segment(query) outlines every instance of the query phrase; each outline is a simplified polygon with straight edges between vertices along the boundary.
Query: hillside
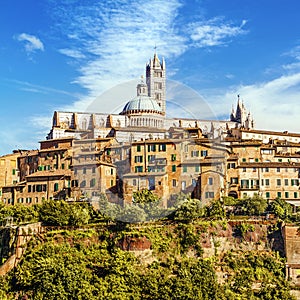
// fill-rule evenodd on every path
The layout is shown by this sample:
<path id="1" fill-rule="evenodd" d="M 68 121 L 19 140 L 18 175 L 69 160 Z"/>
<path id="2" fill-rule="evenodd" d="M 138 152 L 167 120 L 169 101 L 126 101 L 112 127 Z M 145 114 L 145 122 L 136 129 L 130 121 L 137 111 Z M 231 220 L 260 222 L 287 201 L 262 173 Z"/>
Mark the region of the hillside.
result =
<path id="1" fill-rule="evenodd" d="M 5 276 L 1 277 L 0 298 L 4 300 L 17 299 L 31 299 L 35 300 L 48 299 L 163 299 L 235 299 L 294 299 L 290 294 L 289 284 L 285 279 L 285 261 L 282 257 L 283 244 L 279 219 L 268 220 L 256 217 L 238 217 L 232 218 L 224 216 L 219 212 L 218 216 L 208 215 L 190 217 L 191 211 L 187 212 L 183 204 L 174 216 L 164 220 L 132 224 L 117 222 L 105 222 L 89 208 L 89 212 L 93 214 L 90 218 L 89 224 L 73 224 L 69 223 L 58 226 L 43 226 L 40 233 L 32 236 L 31 240 L 24 245 L 25 253 L 16 268 Z M 62 210 L 64 204 L 55 203 L 62 208 L 58 215 L 66 221 L 68 214 Z M 78 210 L 86 214 L 87 204 L 77 205 Z M 74 215 L 74 205 L 66 204 L 65 209 L 72 210 Z M 213 204 L 207 210 L 212 212 L 212 208 L 216 209 L 217 205 Z M 45 207 L 37 210 L 40 215 Z M 190 218 L 185 220 L 183 212 Z M 51 215 L 49 209 L 47 216 Z"/>

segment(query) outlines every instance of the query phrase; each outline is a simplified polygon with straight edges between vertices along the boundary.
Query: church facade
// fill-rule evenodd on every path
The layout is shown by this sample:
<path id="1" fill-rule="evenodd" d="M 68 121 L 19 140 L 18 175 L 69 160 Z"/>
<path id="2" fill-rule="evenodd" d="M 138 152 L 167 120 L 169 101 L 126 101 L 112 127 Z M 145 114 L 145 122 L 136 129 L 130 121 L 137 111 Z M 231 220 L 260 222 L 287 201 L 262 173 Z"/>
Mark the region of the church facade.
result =
<path id="1" fill-rule="evenodd" d="M 179 118 L 166 118 L 166 64 L 164 59 L 160 61 L 156 52 L 153 57 L 146 66 L 146 83 L 142 80 L 137 86 L 137 95 L 127 103 L 119 114 L 108 114 L 97 112 L 62 112 L 56 111 L 54 114 L 52 128 L 46 139 L 53 139 L 67 137 L 77 137 L 84 133 L 88 134 L 90 138 L 98 138 L 113 137 L 120 143 L 127 142 L 140 141 L 139 140 L 168 138 L 170 130 L 178 128 L 200 128 L 204 134 L 210 133 L 217 137 L 224 137 L 229 129 L 242 126 L 247 129 L 253 128 L 254 122 L 246 110 L 244 104 L 241 104 L 239 98 L 237 106 L 236 113 L 232 112 L 231 119 L 227 121 L 207 120 Z"/>

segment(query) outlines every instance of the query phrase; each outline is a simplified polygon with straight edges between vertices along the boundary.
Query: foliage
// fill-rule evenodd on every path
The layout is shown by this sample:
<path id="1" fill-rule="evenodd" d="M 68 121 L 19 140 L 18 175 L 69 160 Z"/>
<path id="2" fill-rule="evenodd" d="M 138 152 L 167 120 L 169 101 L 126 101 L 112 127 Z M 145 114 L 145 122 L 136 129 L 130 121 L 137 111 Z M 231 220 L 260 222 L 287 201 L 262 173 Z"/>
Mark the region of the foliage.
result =
<path id="1" fill-rule="evenodd" d="M 246 233 L 249 232 L 254 232 L 255 230 L 255 228 L 253 224 L 246 223 L 242 223 L 236 226 L 237 234 L 244 238 Z"/>
<path id="2" fill-rule="evenodd" d="M 239 203 L 239 199 L 236 199 L 232 197 L 228 196 L 224 196 L 223 198 L 222 196 L 222 201 L 225 206 L 233 206 L 238 204 Z"/>
<path id="3" fill-rule="evenodd" d="M 228 274 L 226 285 L 225 283 L 226 294 L 235 294 L 236 299 L 260 299 L 271 300 L 294 299 L 289 292 L 289 287 L 284 275 L 284 261 L 280 258 L 278 254 L 270 252 L 263 253 L 252 251 L 241 253 L 228 252 L 224 257 L 222 262 L 226 266 Z"/>
<path id="4" fill-rule="evenodd" d="M 4 224 L 6 218 L 11 217 L 13 218 L 13 222 L 16 224 L 32 223 L 37 221 L 38 217 L 37 206 L 27 206 L 20 204 L 10 206 L 6 206 L 2 203 L 0 203 L 0 223 Z"/>
<path id="5" fill-rule="evenodd" d="M 263 198 L 256 194 L 251 198 L 252 197 L 247 197 L 241 200 L 241 205 L 244 212 L 248 215 L 260 215 L 265 212 L 266 208 L 267 208 L 268 204 L 267 200 Z"/>
<path id="6" fill-rule="evenodd" d="M 46 225 L 55 226 L 80 226 L 84 225 L 88 223 L 91 217 L 91 210 L 87 203 L 67 203 L 66 201 L 62 200 L 55 201 L 51 200 L 43 201 L 43 204 L 38 208 L 39 213 L 39 217 L 41 222 Z"/>
<path id="7" fill-rule="evenodd" d="M 133 195 L 133 203 L 148 203 L 155 202 L 159 200 L 159 198 L 149 190 L 147 189 L 142 189 L 142 190 L 134 192 Z"/>
<path id="8" fill-rule="evenodd" d="M 198 218 L 204 215 L 204 211 L 202 207 L 201 201 L 197 199 L 189 199 L 189 198 L 184 200 L 176 211 L 174 217 L 175 220 L 180 221 L 190 222 L 197 218 Z"/>
<path id="9" fill-rule="evenodd" d="M 223 205 L 220 200 L 216 200 L 212 202 L 211 203 L 211 204 L 206 207 L 206 216 L 209 217 L 216 219 L 221 219 L 225 218 L 226 214 L 225 210 L 223 206 Z"/>
<path id="10" fill-rule="evenodd" d="M 271 211 L 279 218 L 283 220 L 286 220 L 291 217 L 292 213 L 292 206 L 281 198 L 276 198 L 271 204 Z"/>

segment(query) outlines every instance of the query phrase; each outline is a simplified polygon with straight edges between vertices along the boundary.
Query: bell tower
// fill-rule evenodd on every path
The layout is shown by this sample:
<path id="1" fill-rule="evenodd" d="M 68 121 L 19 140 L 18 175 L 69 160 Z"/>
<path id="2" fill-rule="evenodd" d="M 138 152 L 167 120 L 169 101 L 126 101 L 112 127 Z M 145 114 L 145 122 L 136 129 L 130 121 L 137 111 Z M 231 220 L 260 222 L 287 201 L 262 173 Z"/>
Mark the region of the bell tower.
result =
<path id="1" fill-rule="evenodd" d="M 148 87 L 148 95 L 156 101 L 161 108 L 164 116 L 166 113 L 166 71 L 165 60 L 160 61 L 155 50 L 153 59 L 150 59 L 149 63 L 146 66 L 146 83 Z M 155 49 L 156 50 L 156 46 Z"/>

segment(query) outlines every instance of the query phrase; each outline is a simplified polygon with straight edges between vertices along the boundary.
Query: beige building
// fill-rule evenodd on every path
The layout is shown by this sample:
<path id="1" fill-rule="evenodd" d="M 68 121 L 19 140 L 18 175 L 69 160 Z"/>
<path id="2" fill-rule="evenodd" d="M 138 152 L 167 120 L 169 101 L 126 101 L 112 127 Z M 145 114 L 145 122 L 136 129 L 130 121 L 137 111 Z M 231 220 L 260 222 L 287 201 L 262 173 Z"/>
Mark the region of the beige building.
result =
<path id="1" fill-rule="evenodd" d="M 206 202 L 228 195 L 235 197 L 252 196 L 256 193 L 268 199 L 280 197 L 289 201 L 300 200 L 299 183 L 300 155 L 300 134 L 255 130 L 253 117 L 247 112 L 243 103 L 238 95 L 237 108 L 233 110 L 229 121 L 221 121 L 178 118 L 168 118 L 166 114 L 166 65 L 164 60 L 159 60 L 156 53 L 146 66 L 146 80 L 138 83 L 136 97 L 127 102 L 119 114 L 76 112 L 54 112 L 52 128 L 45 141 L 40 142 L 40 150 L 20 151 L 0 158 L 0 184 L 2 201 L 7 204 L 21 203 L 26 204 L 40 203 L 46 199 L 59 199 L 80 200 L 98 197 L 100 193 L 105 193 L 111 201 L 131 203 L 133 192 L 146 188 L 152 191 L 165 201 L 166 205 L 180 193 L 190 194 L 194 197 Z"/>

